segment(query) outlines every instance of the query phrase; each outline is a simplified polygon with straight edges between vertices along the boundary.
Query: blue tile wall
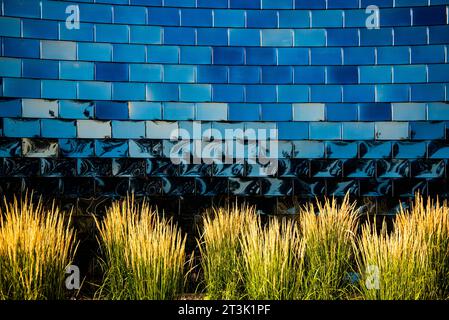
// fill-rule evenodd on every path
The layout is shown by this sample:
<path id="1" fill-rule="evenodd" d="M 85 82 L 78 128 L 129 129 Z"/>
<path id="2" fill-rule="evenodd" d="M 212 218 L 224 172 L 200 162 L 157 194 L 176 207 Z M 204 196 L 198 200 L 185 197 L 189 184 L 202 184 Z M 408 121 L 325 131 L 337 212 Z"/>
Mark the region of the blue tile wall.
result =
<path id="1" fill-rule="evenodd" d="M 123 187 L 142 195 L 228 195 L 268 197 L 332 195 L 341 196 L 347 191 L 356 196 L 384 197 L 410 197 L 418 188 L 431 195 L 448 195 L 446 166 L 449 162 L 449 2 L 441 0 L 262 0 L 258 1 L 238 0 L 82 0 L 77 1 L 53 0 L 31 1 L 0 0 L 0 168 L 6 160 L 8 169 L 0 170 L 0 191 L 15 187 L 14 179 L 23 179 L 22 186 L 33 185 L 32 176 L 55 178 L 57 192 L 72 196 L 87 194 L 114 195 Z M 179 136 L 175 130 L 179 128 L 188 131 L 186 158 L 197 159 L 199 146 L 213 141 L 210 152 L 236 158 L 231 147 L 242 147 L 237 156 L 268 152 L 264 146 L 252 143 L 253 138 L 235 135 L 225 143 L 214 141 L 228 129 L 275 129 L 277 146 L 278 171 L 265 175 L 262 162 L 173 164 L 168 157 Z M 77 5 L 80 10 L 79 28 L 66 26 L 67 5 Z M 368 5 L 379 6 L 379 28 L 366 28 Z"/>

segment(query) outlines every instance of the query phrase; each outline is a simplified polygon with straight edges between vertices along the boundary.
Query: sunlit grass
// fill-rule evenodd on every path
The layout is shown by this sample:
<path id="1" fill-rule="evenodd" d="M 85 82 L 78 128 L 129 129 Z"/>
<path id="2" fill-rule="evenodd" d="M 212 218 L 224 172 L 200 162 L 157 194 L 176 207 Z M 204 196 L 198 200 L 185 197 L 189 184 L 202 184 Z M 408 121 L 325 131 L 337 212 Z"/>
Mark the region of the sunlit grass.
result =
<path id="1" fill-rule="evenodd" d="M 185 239 L 178 228 L 172 221 L 160 216 L 156 210 L 152 210 L 146 201 L 138 205 L 132 197 L 127 197 L 125 200 L 113 203 L 107 211 L 106 216 L 103 221 L 95 220 L 100 234 L 99 238 L 104 254 L 103 268 L 105 273 L 104 281 L 98 293 L 98 298 L 117 299 L 173 299 L 182 292 L 185 274 L 184 269 L 186 260 L 185 249 Z"/>
<path id="2" fill-rule="evenodd" d="M 63 299 L 66 293 L 65 282 L 65 269 L 72 262 L 76 249 L 74 232 L 69 226 L 70 220 L 53 204 L 51 208 L 44 208 L 41 198 L 37 203 L 33 203 L 32 196 L 26 194 L 22 200 L 15 198 L 9 202 L 5 201 L 5 211 L 0 213 L 0 299 L 38 300 L 45 299 Z"/>

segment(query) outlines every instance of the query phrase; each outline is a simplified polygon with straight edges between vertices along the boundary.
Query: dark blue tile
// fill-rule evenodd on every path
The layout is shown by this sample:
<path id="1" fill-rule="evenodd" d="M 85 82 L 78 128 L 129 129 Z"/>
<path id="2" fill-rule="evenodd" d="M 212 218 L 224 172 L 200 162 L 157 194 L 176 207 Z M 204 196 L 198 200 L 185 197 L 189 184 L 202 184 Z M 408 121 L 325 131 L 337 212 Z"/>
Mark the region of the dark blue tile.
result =
<path id="1" fill-rule="evenodd" d="M 358 83 L 358 69 L 357 67 L 349 66 L 330 66 L 328 67 L 327 68 L 327 83 L 332 84 L 347 84 Z"/>
<path id="2" fill-rule="evenodd" d="M 181 25 L 184 26 L 190 26 L 211 27 L 212 25 L 212 10 L 206 9 L 182 9 L 181 12 Z"/>
<path id="3" fill-rule="evenodd" d="M 399 28 L 395 28 L 394 37 L 394 41 L 395 45 L 423 45 L 427 43 L 427 27 L 401 27 Z"/>
<path id="4" fill-rule="evenodd" d="M 326 0 L 318 0 L 314 1 L 304 0 L 295 0 L 295 8 L 298 9 L 326 9 Z"/>
<path id="5" fill-rule="evenodd" d="M 344 64 L 349 65 L 363 65 L 374 64 L 375 60 L 375 52 L 374 48 L 366 47 L 353 47 L 349 48 L 344 48 Z"/>
<path id="6" fill-rule="evenodd" d="M 246 101 L 251 102 L 276 102 L 277 98 L 277 95 L 276 86 L 272 85 L 247 85 L 246 88 Z"/>
<path id="7" fill-rule="evenodd" d="M 32 78 L 55 79 L 57 79 L 59 75 L 59 70 L 58 61 L 46 60 L 23 60 L 23 77 Z"/>
<path id="8" fill-rule="evenodd" d="M 449 41 L 449 26 L 432 26 L 430 27 L 429 28 L 429 40 L 430 44 L 447 44 Z"/>
<path id="9" fill-rule="evenodd" d="M 229 120 L 232 121 L 258 121 L 260 118 L 260 105 L 258 104 L 230 104 L 229 107 Z"/>
<path id="10" fill-rule="evenodd" d="M 257 27 L 268 28 L 276 28 L 277 26 L 277 13 L 276 11 L 266 10 L 251 10 L 247 11 L 247 27 L 253 28 L 251 27 L 259 28 Z"/>
<path id="11" fill-rule="evenodd" d="M 328 29 L 327 32 L 327 42 L 328 46 L 351 46 L 355 47 L 358 46 L 359 40 L 358 34 L 358 30 L 356 29 L 345 29 L 335 28 L 333 29 Z"/>
<path id="12" fill-rule="evenodd" d="M 40 58 L 40 41 L 38 40 L 25 39 L 11 38 L 3 38 L 3 48 L 4 56 L 12 57 L 33 58 Z"/>
<path id="13" fill-rule="evenodd" d="M 443 84 L 413 84 L 411 87 L 411 101 L 417 102 L 434 101 L 445 101 L 445 88 Z"/>
<path id="14" fill-rule="evenodd" d="M 237 65 L 244 64 L 244 52 L 243 48 L 233 48 L 219 47 L 215 47 L 213 50 L 213 54 L 214 64 Z"/>
<path id="15" fill-rule="evenodd" d="M 298 84 L 324 84 L 325 82 L 325 67 L 317 66 L 305 66 L 303 67 L 295 67 L 294 70 L 294 82 Z"/>
<path id="16" fill-rule="evenodd" d="M 8 99 L 2 98 L 4 99 L 0 99 L 0 117 L 13 117 L 11 118 L 20 117 L 22 114 L 22 103 L 21 99 Z"/>
<path id="17" fill-rule="evenodd" d="M 282 122 L 278 123 L 278 136 L 280 140 L 305 140 L 309 138 L 309 124 L 306 122 Z"/>
<path id="18" fill-rule="evenodd" d="M 50 39 L 55 40 L 58 38 L 58 25 L 56 21 L 38 20 L 23 20 L 22 30 L 23 34 L 23 37 L 28 38 Z"/>
<path id="19" fill-rule="evenodd" d="M 246 51 L 246 63 L 250 65 L 275 65 L 276 63 L 276 49 L 274 48 L 248 48 Z"/>
<path id="20" fill-rule="evenodd" d="M 308 65 L 309 63 L 309 50 L 306 48 L 278 48 L 278 64 L 281 65 Z"/>
<path id="21" fill-rule="evenodd" d="M 402 26 L 410 26 L 411 24 L 411 16 L 410 9 L 408 8 L 396 8 L 392 9 L 384 9 L 380 10 L 380 25 L 381 27 L 388 26 L 395 26 L 393 27 Z"/>
<path id="22" fill-rule="evenodd" d="M 387 103 L 370 103 L 366 104 L 359 104 L 359 121 L 388 121 L 392 120 L 391 104 Z"/>
<path id="23" fill-rule="evenodd" d="M 445 59 L 445 53 L 444 46 L 433 46 L 427 45 L 429 46 L 415 46 L 411 47 L 411 64 L 420 63 L 444 63 Z"/>
<path id="24" fill-rule="evenodd" d="M 197 31 L 197 44 L 200 45 L 207 45 L 226 46 L 228 43 L 228 34 L 227 29 L 221 28 L 211 29 L 213 28 L 198 28 Z"/>
<path id="25" fill-rule="evenodd" d="M 358 116 L 358 109 L 356 104 L 327 104 L 326 107 L 326 117 L 327 121 L 356 121 Z"/>
<path id="26" fill-rule="evenodd" d="M 446 6 L 433 6 L 431 7 L 419 7 L 413 8 L 413 25 L 421 25 L 425 26 L 434 25 L 445 25 L 447 20 L 446 13 Z"/>
<path id="27" fill-rule="evenodd" d="M 98 101 L 95 106 L 95 112 L 96 118 L 101 119 L 107 120 L 124 119 L 129 119 L 128 112 L 128 104 L 124 102 Z"/>
<path id="28" fill-rule="evenodd" d="M 235 9 L 259 9 L 261 8 L 260 3 L 260 1 L 256 1 L 238 0 L 230 0 L 229 5 L 230 8 Z"/>
<path id="29" fill-rule="evenodd" d="M 228 71 L 227 67 L 217 66 L 213 66 L 199 65 L 197 71 L 197 81 L 200 83 L 227 83 Z"/>
<path id="30" fill-rule="evenodd" d="M 220 102 L 243 102 L 244 100 L 244 86 L 242 85 L 214 85 L 213 88 L 213 101 Z"/>
<path id="31" fill-rule="evenodd" d="M 312 48 L 311 51 L 311 64 L 314 65 L 341 65 L 342 63 L 342 53 L 340 48 Z"/>
<path id="32" fill-rule="evenodd" d="M 392 45 L 393 43 L 393 33 L 391 28 L 384 28 L 380 29 L 375 29 L 371 30 L 367 29 L 361 29 L 360 32 L 360 42 L 362 46 L 366 46 L 387 45 Z"/>
<path id="33" fill-rule="evenodd" d="M 262 120 L 265 121 L 292 121 L 292 106 L 289 104 L 262 104 Z"/>
<path id="34" fill-rule="evenodd" d="M 262 67 L 262 83 L 267 84 L 289 84 L 293 82 L 293 68 L 291 67 L 285 67 L 279 66 L 281 67 Z"/>
<path id="35" fill-rule="evenodd" d="M 311 102 L 341 102 L 342 100 L 341 88 L 340 86 L 332 85 L 313 85 L 315 86 L 311 86 Z"/>
<path id="36" fill-rule="evenodd" d="M 359 6 L 359 0 L 328 0 L 327 3 L 327 8 L 331 9 L 338 8 L 358 8 Z"/>
<path id="37" fill-rule="evenodd" d="M 150 25 L 171 26 L 179 26 L 180 22 L 180 19 L 179 10 L 175 8 L 159 8 L 151 7 L 153 8 L 148 8 L 148 20 Z"/>
<path id="38" fill-rule="evenodd" d="M 260 83 L 261 73 L 260 68 L 255 66 L 231 66 L 229 69 L 229 82 L 232 83 L 240 83 L 245 84 L 245 83 L 249 84 L 254 83 Z"/>
<path id="39" fill-rule="evenodd" d="M 400 46 L 396 47 L 381 47 L 377 48 L 377 60 L 379 64 L 409 64 L 410 59 L 409 56 L 409 48 L 405 46 Z"/>
<path id="40" fill-rule="evenodd" d="M 196 37 L 194 28 L 171 27 L 168 27 L 164 28 L 164 44 L 173 45 L 194 45 L 195 43 L 195 37 Z"/>
<path id="41" fill-rule="evenodd" d="M 95 65 L 95 74 L 96 80 L 109 81 L 128 81 L 128 64 L 120 63 L 107 63 L 97 62 Z"/>

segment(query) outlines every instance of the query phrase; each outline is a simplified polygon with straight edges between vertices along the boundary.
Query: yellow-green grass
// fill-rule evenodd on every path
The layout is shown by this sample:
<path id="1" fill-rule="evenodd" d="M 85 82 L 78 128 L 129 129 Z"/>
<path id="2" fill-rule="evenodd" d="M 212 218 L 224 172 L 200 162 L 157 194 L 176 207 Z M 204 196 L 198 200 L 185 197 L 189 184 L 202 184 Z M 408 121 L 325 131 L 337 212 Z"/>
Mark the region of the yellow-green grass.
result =
<path id="1" fill-rule="evenodd" d="M 54 204 L 49 208 L 45 208 L 41 199 L 36 203 L 32 202 L 33 195 L 26 194 L 21 201 L 15 197 L 10 203 L 5 200 L 5 211 L 0 213 L 0 299 L 36 300 L 51 299 L 63 299 L 67 291 L 64 285 L 66 276 L 65 269 L 72 262 L 76 249 L 74 231 L 69 225 L 70 217 L 63 214 Z"/>
<path id="2" fill-rule="evenodd" d="M 272 219 L 264 228 L 259 219 L 251 224 L 246 232 L 241 239 L 243 265 L 243 269 L 246 298 L 253 300 L 289 300 L 303 298 L 303 286 L 302 284 L 304 272 L 304 244 L 300 237 L 299 225 L 294 221 L 285 218 L 280 221 L 277 219 Z"/>
<path id="3" fill-rule="evenodd" d="M 114 202 L 107 212 L 103 221 L 96 220 L 99 233 L 99 240 L 103 250 L 104 258 L 102 265 L 105 273 L 104 281 L 97 294 L 97 298 L 116 299 L 144 299 L 157 300 L 174 299 L 182 292 L 185 278 L 185 243 L 186 239 L 173 221 L 160 216 L 157 210 L 153 210 L 146 201 L 140 204 L 134 202 L 134 197 L 130 196 L 121 201 Z"/>
<path id="4" fill-rule="evenodd" d="M 306 299 L 321 299 L 326 300 L 347 298 L 350 293 L 350 287 L 348 279 L 348 275 L 353 271 L 354 249 L 354 244 L 358 226 L 358 211 L 356 210 L 355 203 L 351 203 L 347 194 L 340 205 L 336 199 L 326 199 L 322 202 L 317 200 L 315 205 L 311 202 L 300 209 L 300 214 L 299 221 L 301 229 L 301 233 L 305 246 L 304 252 L 306 261 L 306 270 L 304 282 L 306 295 Z"/>
<path id="5" fill-rule="evenodd" d="M 234 205 L 228 208 L 213 208 L 204 215 L 202 224 L 203 228 L 201 238 L 197 240 L 201 255 L 201 265 L 204 276 L 204 283 L 206 294 L 208 299 L 240 299 L 244 296 L 243 277 L 243 270 L 241 248 L 241 241 L 248 231 L 249 228 L 256 223 L 257 219 L 255 208 L 250 206 L 244 205 L 240 206 Z"/>

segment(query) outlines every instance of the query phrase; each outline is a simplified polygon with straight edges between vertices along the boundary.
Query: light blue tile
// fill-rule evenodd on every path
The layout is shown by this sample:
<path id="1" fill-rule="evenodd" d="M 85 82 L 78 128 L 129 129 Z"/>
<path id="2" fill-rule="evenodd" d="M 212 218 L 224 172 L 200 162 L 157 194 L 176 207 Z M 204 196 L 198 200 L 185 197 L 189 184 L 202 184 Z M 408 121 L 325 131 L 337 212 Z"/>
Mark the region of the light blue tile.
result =
<path id="1" fill-rule="evenodd" d="M 211 101 L 211 87 L 210 85 L 202 84 L 182 84 L 179 86 L 180 94 L 179 92 L 180 99 L 181 101 L 194 102 L 206 102 Z"/>
<path id="2" fill-rule="evenodd" d="M 194 106 L 195 107 L 193 103 L 165 103 L 162 105 L 163 111 L 163 116 L 164 120 L 170 120 L 168 121 L 179 120 L 194 120 L 195 110 Z"/>
<path id="3" fill-rule="evenodd" d="M 153 63 L 178 63 L 179 61 L 179 47 L 173 46 L 148 46 L 147 49 L 147 61 Z"/>
<path id="4" fill-rule="evenodd" d="M 22 116 L 28 118 L 53 118 L 58 117 L 58 105 L 57 101 L 52 100 L 34 99 L 22 99 Z"/>
<path id="5" fill-rule="evenodd" d="M 323 104 L 317 104 L 305 103 L 303 104 L 293 104 L 293 120 L 296 121 L 324 121 L 325 119 L 325 105 Z"/>
<path id="6" fill-rule="evenodd" d="M 94 117 L 94 108 L 92 102 L 87 102 L 68 100 L 60 100 L 59 103 L 59 115 L 61 118 L 74 119 L 88 119 Z"/>
<path id="7" fill-rule="evenodd" d="M 40 120 L 22 119 L 17 119 L 3 118 L 3 130 L 4 136 L 9 137 L 27 138 L 40 136 Z"/>
<path id="8" fill-rule="evenodd" d="M 111 138 L 111 121 L 83 120 L 77 120 L 77 128 L 78 138 L 104 139 Z"/>
<path id="9" fill-rule="evenodd" d="M 70 80 L 94 80 L 94 63 L 88 62 L 60 61 L 59 69 L 59 74 L 61 79 Z"/>
<path id="10" fill-rule="evenodd" d="M 149 82 L 158 82 L 162 81 L 162 66 L 153 64 L 129 64 L 129 71 L 130 81 Z"/>
<path id="11" fill-rule="evenodd" d="M 146 61 L 146 50 L 145 46 L 141 45 L 116 44 L 114 44 L 113 49 L 113 61 L 122 62 L 133 62 L 137 63 Z"/>
<path id="12" fill-rule="evenodd" d="M 327 123 L 321 122 L 311 122 L 309 125 L 309 130 L 310 139 L 315 140 L 340 140 L 342 136 L 342 127 L 341 123 L 325 122 Z"/>
<path id="13" fill-rule="evenodd" d="M 112 99 L 121 101 L 138 100 L 146 100 L 146 89 L 144 83 L 122 83 L 118 82 L 113 84 L 112 91 Z"/>
<path id="14" fill-rule="evenodd" d="M 393 121 L 426 121 L 426 103 L 392 103 L 392 109 Z"/>
<path id="15" fill-rule="evenodd" d="M 134 101 L 128 103 L 129 109 L 129 118 L 133 120 L 161 120 L 162 116 L 161 103 L 147 102 L 142 102 Z"/>
<path id="16" fill-rule="evenodd" d="M 324 29 L 309 29 L 311 30 L 305 29 L 301 29 L 303 30 L 295 30 L 295 46 L 302 46 L 306 47 L 315 46 L 325 46 L 326 44 L 326 34 Z"/>
<path id="17" fill-rule="evenodd" d="M 411 65 L 409 66 L 396 66 L 392 69 L 394 69 L 394 83 L 407 83 L 426 82 L 427 76 L 427 70 L 425 65 Z"/>
<path id="18" fill-rule="evenodd" d="M 129 26 L 125 25 L 100 24 L 99 24 L 97 24 L 95 30 L 95 36 L 96 42 L 102 42 L 123 43 L 127 43 L 129 40 Z"/>
<path id="19" fill-rule="evenodd" d="M 174 84 L 159 84 L 155 83 L 153 84 L 148 84 L 146 90 L 146 100 L 149 101 L 178 101 L 178 85 Z"/>
<path id="20" fill-rule="evenodd" d="M 41 58 L 45 59 L 66 60 L 75 60 L 77 56 L 76 43 L 74 42 L 62 41 L 58 41 L 43 40 L 41 43 Z"/>
<path id="21" fill-rule="evenodd" d="M 405 140 L 410 138 L 409 129 L 409 122 L 376 122 L 375 127 L 376 140 Z"/>
<path id="22" fill-rule="evenodd" d="M 225 103 L 196 103 L 196 120 L 209 121 L 224 121 L 228 120 L 228 105 Z"/>
<path id="23" fill-rule="evenodd" d="M 163 73 L 164 75 L 164 82 L 183 83 L 191 83 L 195 82 L 196 72 L 196 66 L 176 65 L 165 65 Z"/>
<path id="24" fill-rule="evenodd" d="M 343 136 L 343 140 L 354 140 L 352 141 L 361 140 L 374 140 L 375 136 L 375 129 L 374 122 L 343 122 L 342 125 Z"/>
<path id="25" fill-rule="evenodd" d="M 158 121 L 146 121 L 146 138 L 151 139 L 166 139 L 177 138 L 177 136 L 175 135 L 178 130 L 178 122 Z"/>
<path id="26" fill-rule="evenodd" d="M 162 44 L 162 28 L 157 26 L 130 26 L 130 40 L 132 43 L 147 44 Z"/>
<path id="27" fill-rule="evenodd" d="M 214 26 L 217 27 L 245 27 L 245 11 L 243 10 L 222 10 L 218 9 L 220 10 L 214 10 Z"/>
<path id="28" fill-rule="evenodd" d="M 89 43 L 80 42 L 78 45 L 78 60 L 97 61 L 112 61 L 112 45 L 108 43 Z"/>
<path id="29" fill-rule="evenodd" d="M 293 32 L 292 30 L 284 29 L 285 30 L 280 29 L 276 30 L 272 29 L 266 29 L 262 31 L 262 46 L 286 47 L 290 47 L 293 46 Z"/>
<path id="30" fill-rule="evenodd" d="M 325 152 L 325 146 L 323 142 L 317 141 L 294 141 L 294 158 L 307 159 L 315 159 L 324 158 Z"/>
<path id="31" fill-rule="evenodd" d="M 130 121 L 116 120 L 111 122 L 112 124 L 112 138 L 119 139 L 136 139 L 145 138 L 145 121 Z"/>
<path id="32" fill-rule="evenodd" d="M 110 100 L 112 95 L 112 84 L 105 82 L 99 82 L 88 81 L 84 82 L 79 82 L 78 87 L 78 98 L 85 100 Z"/>
<path id="33" fill-rule="evenodd" d="M 42 98 L 53 99 L 77 99 L 77 84 L 75 81 L 55 80 L 42 80 Z"/>

